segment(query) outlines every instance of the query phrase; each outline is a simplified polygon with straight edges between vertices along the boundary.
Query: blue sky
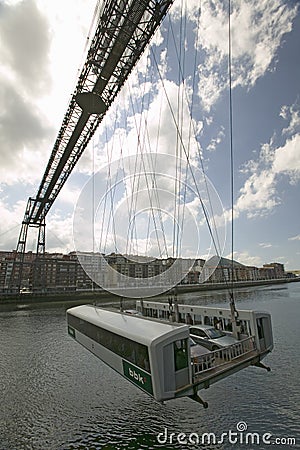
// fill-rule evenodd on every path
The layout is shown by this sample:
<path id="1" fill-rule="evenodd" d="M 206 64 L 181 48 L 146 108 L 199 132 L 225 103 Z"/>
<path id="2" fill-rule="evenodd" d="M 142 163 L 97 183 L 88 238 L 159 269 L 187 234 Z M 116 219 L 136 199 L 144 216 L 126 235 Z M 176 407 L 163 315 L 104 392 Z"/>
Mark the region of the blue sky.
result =
<path id="1" fill-rule="evenodd" d="M 145 149 L 152 151 L 158 134 L 160 139 L 154 151 L 175 155 L 176 128 L 172 122 L 172 112 L 180 117 L 178 125 L 182 126 L 182 141 L 187 143 L 191 116 L 194 131 L 191 141 L 191 160 L 199 167 L 196 152 L 200 151 L 205 172 L 220 199 L 227 224 L 227 239 L 224 245 L 224 256 L 230 256 L 231 244 L 229 237 L 231 224 L 230 197 L 228 56 L 228 25 L 227 2 L 202 0 L 199 17 L 199 0 L 176 0 L 167 18 L 118 99 L 57 200 L 47 218 L 47 250 L 52 251 L 73 251 L 73 211 L 83 187 L 92 174 L 93 168 L 97 170 L 105 164 L 110 154 L 116 160 L 121 152 L 128 157 L 137 151 L 138 123 L 143 122 L 143 129 L 153 144 L 145 144 Z M 273 261 L 285 263 L 287 269 L 300 269 L 300 220 L 299 197 L 300 167 L 300 64 L 299 56 L 300 28 L 300 8 L 295 0 L 232 1 L 232 81 L 234 172 L 234 258 L 242 263 L 257 266 Z M 77 78 L 86 43 L 86 38 L 96 2 L 91 0 L 22 0 L 0 0 L 0 42 L 1 70 L 0 96 L 2 107 L 0 118 L 1 135 L 0 200 L 0 248 L 7 251 L 15 248 L 28 196 L 35 195 Z M 199 255 L 207 256 L 209 246 L 205 237 Z M 184 83 L 179 75 L 177 52 L 180 56 Z M 219 231 L 222 242 L 225 235 L 224 224 L 221 220 Z M 163 159 L 157 168 L 159 173 L 167 172 Z M 190 199 L 191 211 L 200 208 L 195 199 Z M 141 114 L 141 98 L 144 98 L 145 112 Z M 173 189 L 164 179 L 164 190 Z M 195 29 L 200 24 L 198 41 Z M 217 204 L 216 218 L 221 214 Z M 185 157 L 181 147 L 178 152 Z M 162 75 L 165 83 L 159 82 Z"/>

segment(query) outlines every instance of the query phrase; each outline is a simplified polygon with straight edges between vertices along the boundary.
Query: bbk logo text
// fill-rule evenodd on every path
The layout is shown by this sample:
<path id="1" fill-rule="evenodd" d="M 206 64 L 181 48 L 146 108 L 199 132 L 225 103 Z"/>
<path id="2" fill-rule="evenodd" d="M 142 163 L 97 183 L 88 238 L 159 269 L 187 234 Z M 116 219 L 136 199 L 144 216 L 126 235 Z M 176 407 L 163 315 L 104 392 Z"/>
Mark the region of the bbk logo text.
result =
<path id="1" fill-rule="evenodd" d="M 136 381 L 141 383 L 144 384 L 145 382 L 144 378 L 138 373 L 136 371 L 129 368 L 129 373 L 130 377 L 131 377 L 136 380 Z"/>

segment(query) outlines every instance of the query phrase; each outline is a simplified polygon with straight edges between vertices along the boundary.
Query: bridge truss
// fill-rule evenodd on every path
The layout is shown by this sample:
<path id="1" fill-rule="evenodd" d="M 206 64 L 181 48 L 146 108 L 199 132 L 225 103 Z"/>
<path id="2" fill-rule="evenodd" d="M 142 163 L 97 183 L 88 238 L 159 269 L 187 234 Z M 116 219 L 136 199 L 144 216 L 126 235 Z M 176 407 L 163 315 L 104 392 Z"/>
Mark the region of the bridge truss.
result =
<path id="1" fill-rule="evenodd" d="M 170 7 L 174 0 L 104 0 L 100 10 L 95 33 L 93 37 L 82 69 L 62 123 L 43 177 L 36 196 L 28 200 L 16 250 L 16 255 L 10 280 L 10 289 L 20 289 L 26 244 L 29 226 L 38 228 L 37 258 L 45 253 L 45 218 L 62 188 L 108 110 L 120 91 Z"/>

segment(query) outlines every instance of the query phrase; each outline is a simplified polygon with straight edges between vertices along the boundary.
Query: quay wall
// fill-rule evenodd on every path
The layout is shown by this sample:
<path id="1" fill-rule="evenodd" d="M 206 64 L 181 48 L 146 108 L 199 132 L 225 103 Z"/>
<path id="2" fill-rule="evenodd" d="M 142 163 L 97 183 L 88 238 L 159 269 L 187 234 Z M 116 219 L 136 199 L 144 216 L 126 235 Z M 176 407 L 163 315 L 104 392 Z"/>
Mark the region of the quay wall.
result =
<path id="1" fill-rule="evenodd" d="M 121 298 L 104 290 L 98 289 L 100 290 L 79 292 L 78 291 L 54 293 L 29 293 L 16 295 L 14 294 L 0 293 L 0 305 L 10 305 L 31 304 L 58 303 L 77 304 L 99 302 L 99 303 L 112 302 L 118 302 Z M 192 292 L 211 291 L 235 288 L 233 289 L 249 287 L 275 285 L 300 281 L 300 277 L 298 278 L 289 278 L 266 280 L 236 282 L 232 285 L 231 283 L 214 283 L 179 285 L 175 288 L 178 294 Z"/>

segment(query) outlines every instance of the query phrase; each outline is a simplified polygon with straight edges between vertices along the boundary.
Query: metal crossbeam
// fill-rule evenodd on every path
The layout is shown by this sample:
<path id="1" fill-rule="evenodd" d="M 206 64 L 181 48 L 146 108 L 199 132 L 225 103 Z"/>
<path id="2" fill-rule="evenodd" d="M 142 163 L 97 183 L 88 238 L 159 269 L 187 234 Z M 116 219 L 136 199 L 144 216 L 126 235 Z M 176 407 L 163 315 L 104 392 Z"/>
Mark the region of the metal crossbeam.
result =
<path id="1" fill-rule="evenodd" d="M 37 224 L 44 219 L 63 186 L 103 118 L 125 82 L 174 0 L 129 0 L 107 0 L 103 6 L 95 33 L 89 49 L 86 61 L 80 74 L 76 88 L 71 99 L 36 197 L 32 202 L 30 211 L 24 219 L 30 224 Z"/>

